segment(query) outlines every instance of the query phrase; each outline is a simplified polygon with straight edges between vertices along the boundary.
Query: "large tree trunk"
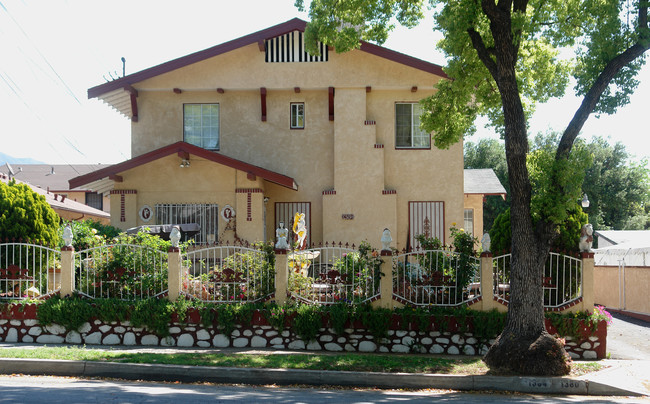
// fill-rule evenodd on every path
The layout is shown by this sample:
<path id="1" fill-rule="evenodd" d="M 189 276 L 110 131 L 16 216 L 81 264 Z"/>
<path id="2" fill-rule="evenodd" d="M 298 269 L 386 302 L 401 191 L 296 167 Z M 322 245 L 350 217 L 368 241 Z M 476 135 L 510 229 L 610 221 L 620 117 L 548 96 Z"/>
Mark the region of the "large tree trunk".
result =
<path id="1" fill-rule="evenodd" d="M 483 360 L 494 372 L 539 375 L 565 375 L 570 371 L 569 358 L 561 343 L 545 331 L 544 320 L 542 276 L 550 245 L 550 229 L 541 225 L 533 229 L 530 210 L 531 188 L 526 165 L 526 157 L 528 146 L 525 118 L 516 86 L 516 80 L 500 87 L 504 106 L 506 129 L 506 150 L 510 185 L 511 205 L 512 256 L 510 271 L 511 292 L 505 329 L 490 349 Z"/>
<path id="2" fill-rule="evenodd" d="M 511 208 L 512 254 L 510 272 L 510 298 L 506 323 L 504 330 L 483 359 L 491 370 L 498 372 L 537 375 L 563 375 L 569 372 L 568 356 L 561 343 L 545 331 L 544 320 L 542 278 L 544 266 L 550 247 L 550 234 L 546 225 L 533 229 L 530 210 L 531 187 L 526 164 L 528 148 L 527 126 L 516 78 L 516 64 L 518 49 L 511 29 L 509 10 L 500 10 L 490 1 L 483 1 L 483 10 L 491 20 L 491 30 L 495 41 L 494 53 L 496 61 L 484 54 L 482 58 L 498 85 L 503 105 L 505 129 L 505 144 L 510 186 Z"/>

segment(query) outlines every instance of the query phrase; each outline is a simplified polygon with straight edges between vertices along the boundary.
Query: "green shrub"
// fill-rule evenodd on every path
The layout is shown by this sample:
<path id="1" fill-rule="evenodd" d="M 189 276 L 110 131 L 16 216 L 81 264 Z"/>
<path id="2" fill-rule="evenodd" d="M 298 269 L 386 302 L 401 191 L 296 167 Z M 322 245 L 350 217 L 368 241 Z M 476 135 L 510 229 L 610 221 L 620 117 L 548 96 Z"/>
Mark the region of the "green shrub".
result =
<path id="1" fill-rule="evenodd" d="M 28 185 L 11 180 L 7 184 L 0 180 L 0 240 L 19 240 L 49 246 L 55 246 L 58 242 L 58 235 L 59 217 L 46 201 L 45 197 L 33 191 Z"/>

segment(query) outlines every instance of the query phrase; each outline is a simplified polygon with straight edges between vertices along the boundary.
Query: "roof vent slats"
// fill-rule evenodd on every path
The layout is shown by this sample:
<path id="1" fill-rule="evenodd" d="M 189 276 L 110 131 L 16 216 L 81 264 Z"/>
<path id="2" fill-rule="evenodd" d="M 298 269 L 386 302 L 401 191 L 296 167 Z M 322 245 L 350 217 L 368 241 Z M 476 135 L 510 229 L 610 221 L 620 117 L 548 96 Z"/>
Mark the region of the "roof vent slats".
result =
<path id="1" fill-rule="evenodd" d="M 329 49 L 323 43 L 319 43 L 320 52 L 320 56 L 314 56 L 310 54 L 305 50 L 304 33 L 300 31 L 293 31 L 286 34 L 265 40 L 265 62 L 270 63 L 313 62 L 324 62 L 328 61 L 328 57 Z"/>

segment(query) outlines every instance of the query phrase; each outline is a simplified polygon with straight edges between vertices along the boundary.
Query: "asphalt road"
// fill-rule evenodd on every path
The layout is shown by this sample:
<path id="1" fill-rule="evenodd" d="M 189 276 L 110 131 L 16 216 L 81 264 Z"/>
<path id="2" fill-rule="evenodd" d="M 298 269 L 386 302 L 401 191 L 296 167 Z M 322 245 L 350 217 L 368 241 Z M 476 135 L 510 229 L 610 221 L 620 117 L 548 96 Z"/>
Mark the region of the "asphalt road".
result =
<path id="1" fill-rule="evenodd" d="M 382 390 L 366 389 L 362 390 L 342 389 L 278 387 L 266 386 L 243 386 L 204 384 L 190 384 L 135 382 L 116 380 L 87 380 L 45 376 L 40 377 L 15 375 L 13 376 L 0 376 L 0 403 L 63 403 L 67 404 L 88 403 L 197 403 L 316 403 L 320 404 L 361 403 L 429 403 L 436 402 L 457 404 L 464 403 L 486 404 L 509 403 L 528 403 L 533 404 L 556 403 L 591 403 L 595 404 L 616 403 L 650 403 L 650 399 L 637 397 L 611 397 L 555 396 L 481 392 L 475 393 L 438 390 L 422 391 Z"/>
<path id="2" fill-rule="evenodd" d="M 633 360 L 650 360 L 650 323 L 620 314 L 612 313 L 613 319 L 613 324 L 608 327 L 607 344 L 607 351 L 610 355 L 610 359 Z"/>

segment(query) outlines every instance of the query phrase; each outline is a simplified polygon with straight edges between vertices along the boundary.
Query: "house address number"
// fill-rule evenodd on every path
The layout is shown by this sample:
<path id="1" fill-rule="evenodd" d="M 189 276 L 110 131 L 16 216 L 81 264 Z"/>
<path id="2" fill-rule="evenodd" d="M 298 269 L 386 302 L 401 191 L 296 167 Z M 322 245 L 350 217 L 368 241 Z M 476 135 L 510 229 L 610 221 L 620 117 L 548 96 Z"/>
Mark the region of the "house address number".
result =
<path id="1" fill-rule="evenodd" d="M 348 213 L 350 214 L 342 214 L 342 219 L 345 220 L 353 220 L 354 218 L 354 214 Z"/>

